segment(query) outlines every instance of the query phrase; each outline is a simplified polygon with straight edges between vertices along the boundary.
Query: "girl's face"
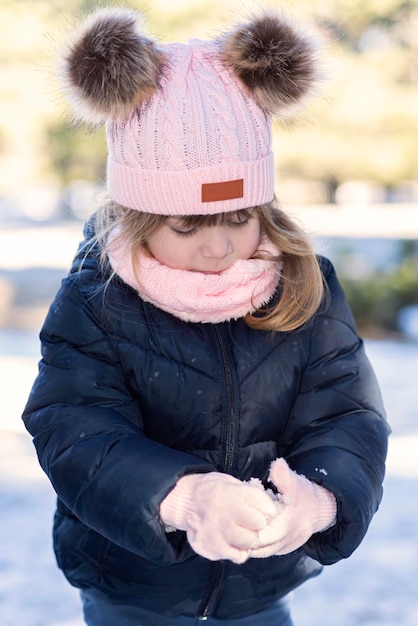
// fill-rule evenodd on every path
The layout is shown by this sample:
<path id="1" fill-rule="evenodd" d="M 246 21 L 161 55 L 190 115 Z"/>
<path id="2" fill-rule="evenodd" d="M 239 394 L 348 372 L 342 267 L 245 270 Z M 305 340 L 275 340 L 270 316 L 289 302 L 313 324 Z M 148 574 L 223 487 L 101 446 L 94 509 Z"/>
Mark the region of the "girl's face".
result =
<path id="1" fill-rule="evenodd" d="M 260 240 L 260 225 L 259 218 L 255 212 L 238 211 L 232 213 L 223 220 L 214 225 L 188 226 L 186 220 L 180 217 L 168 217 L 162 226 L 147 239 L 147 247 L 150 252 L 159 262 L 172 268 L 205 273 L 218 273 L 228 268 L 237 260 L 242 259 L 246 260 L 252 257 L 259 246 Z"/>

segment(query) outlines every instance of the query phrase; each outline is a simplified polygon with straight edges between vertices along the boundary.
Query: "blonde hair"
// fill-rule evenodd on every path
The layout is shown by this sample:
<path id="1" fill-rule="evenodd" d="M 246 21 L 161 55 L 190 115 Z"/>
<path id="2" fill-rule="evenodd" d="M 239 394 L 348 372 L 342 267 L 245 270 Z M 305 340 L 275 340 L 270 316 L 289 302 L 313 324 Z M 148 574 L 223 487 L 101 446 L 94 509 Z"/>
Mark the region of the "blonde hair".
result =
<path id="1" fill-rule="evenodd" d="M 318 261 L 306 232 L 293 221 L 285 212 L 280 209 L 275 200 L 268 204 L 234 212 L 246 215 L 257 215 L 260 221 L 261 231 L 276 246 L 280 253 L 278 257 L 268 257 L 273 261 L 282 261 L 282 271 L 280 285 L 280 298 L 270 307 L 247 315 L 244 319 L 248 326 L 257 330 L 274 331 L 291 331 L 299 328 L 308 322 L 318 310 L 324 298 L 324 282 Z M 118 227 L 118 238 L 123 244 L 126 252 L 134 258 L 138 249 L 147 250 L 147 239 L 163 225 L 168 216 L 147 213 L 125 208 L 110 201 L 95 214 L 95 240 L 99 243 L 102 263 L 107 264 L 107 240 L 109 232 Z M 230 212 L 204 216 L 187 216 L 183 218 L 187 227 L 202 226 L 211 226 L 222 223 L 230 218 Z"/>

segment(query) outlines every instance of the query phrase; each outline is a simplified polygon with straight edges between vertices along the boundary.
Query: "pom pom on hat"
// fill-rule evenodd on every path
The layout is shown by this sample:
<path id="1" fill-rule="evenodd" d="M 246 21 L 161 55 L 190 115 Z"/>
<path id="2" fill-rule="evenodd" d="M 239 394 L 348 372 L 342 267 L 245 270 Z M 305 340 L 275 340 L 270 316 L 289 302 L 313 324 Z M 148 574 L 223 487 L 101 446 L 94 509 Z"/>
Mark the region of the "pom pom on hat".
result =
<path id="1" fill-rule="evenodd" d="M 62 67 L 63 81 L 75 107 L 76 113 L 83 121 L 97 123 L 129 113 L 151 97 L 157 91 L 159 78 L 164 64 L 164 56 L 158 49 L 155 42 L 140 32 L 138 28 L 140 14 L 126 9 L 100 9 L 88 17 L 74 33 L 63 54 Z"/>
<path id="2" fill-rule="evenodd" d="M 318 80 L 316 57 L 316 44 L 314 39 L 297 30 L 292 24 L 283 17 L 270 11 L 267 11 L 244 24 L 238 25 L 232 32 L 225 34 L 223 42 L 223 59 L 233 70 L 262 108 L 271 113 L 280 117 L 285 117 L 311 93 Z"/>

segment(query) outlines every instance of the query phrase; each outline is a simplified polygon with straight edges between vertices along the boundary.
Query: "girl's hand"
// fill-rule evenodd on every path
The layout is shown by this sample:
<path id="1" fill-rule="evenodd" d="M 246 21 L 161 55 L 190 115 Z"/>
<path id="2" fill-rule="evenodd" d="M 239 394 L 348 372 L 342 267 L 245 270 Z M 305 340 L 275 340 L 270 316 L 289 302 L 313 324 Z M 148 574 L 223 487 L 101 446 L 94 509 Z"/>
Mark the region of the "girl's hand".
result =
<path id="1" fill-rule="evenodd" d="M 189 543 L 196 553 L 210 560 L 228 559 L 238 564 L 247 560 L 260 532 L 266 528 L 276 514 L 276 505 L 265 491 L 256 486 L 245 483 L 229 475 L 216 472 L 204 474 L 194 474 L 181 477 L 173 491 L 161 502 L 160 515 L 163 524 L 186 531 Z"/>
<path id="2" fill-rule="evenodd" d="M 251 551 L 251 558 L 263 558 L 275 555 L 285 555 L 304 545 L 314 533 L 323 531 L 335 524 L 336 514 L 336 501 L 334 495 L 322 487 L 291 470 L 282 457 L 273 462 L 270 471 L 269 479 L 276 487 L 278 491 L 278 499 L 276 503 L 276 514 L 273 520 L 263 529 L 258 532 L 258 542 Z"/>

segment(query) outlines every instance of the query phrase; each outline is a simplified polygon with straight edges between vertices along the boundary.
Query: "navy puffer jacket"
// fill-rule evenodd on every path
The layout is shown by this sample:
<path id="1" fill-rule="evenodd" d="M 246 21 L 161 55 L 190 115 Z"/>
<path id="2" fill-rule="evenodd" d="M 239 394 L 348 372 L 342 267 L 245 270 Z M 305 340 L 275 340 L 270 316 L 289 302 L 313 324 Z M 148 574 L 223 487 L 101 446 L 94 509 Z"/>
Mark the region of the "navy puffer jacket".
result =
<path id="1" fill-rule="evenodd" d="M 41 332 L 42 362 L 23 416 L 27 428 L 33 436 L 39 459 L 59 497 L 54 527 L 54 543 L 58 563 L 71 583 L 80 588 L 95 587 L 107 593 L 135 598 L 145 609 L 172 615 L 212 615 L 220 619 L 243 616 L 260 610 L 321 570 L 321 564 L 331 564 L 350 555 L 362 540 L 381 499 L 388 429 L 384 416 L 380 393 L 330 261 L 320 261 L 330 292 L 330 303 L 306 327 L 296 332 L 272 334 L 251 329 L 241 320 L 216 324 L 187 324 L 141 300 L 135 291 L 116 278 L 106 287 L 107 276 L 101 272 L 95 247 L 86 258 L 80 252 L 52 305 Z M 266 481 L 270 462 L 283 455 L 293 469 L 335 493 L 338 505 L 337 525 L 323 533 L 314 535 L 304 547 L 288 555 L 263 559 L 251 559 L 240 566 L 227 561 L 211 562 L 193 553 L 184 532 L 166 533 L 159 519 L 159 505 L 184 473 L 214 471 L 227 472 L 245 481 L 254 476 Z"/>

